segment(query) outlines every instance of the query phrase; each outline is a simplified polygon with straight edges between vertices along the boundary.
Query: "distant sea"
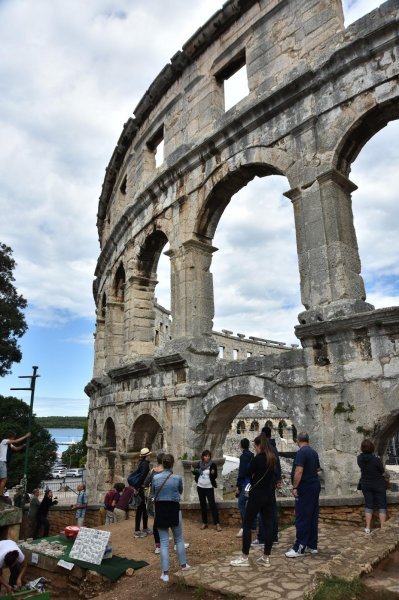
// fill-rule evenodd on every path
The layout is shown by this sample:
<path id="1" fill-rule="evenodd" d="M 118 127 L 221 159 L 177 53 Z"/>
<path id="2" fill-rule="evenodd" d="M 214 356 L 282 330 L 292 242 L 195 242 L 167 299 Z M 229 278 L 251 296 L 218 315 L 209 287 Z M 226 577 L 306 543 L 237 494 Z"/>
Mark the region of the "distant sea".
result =
<path id="1" fill-rule="evenodd" d="M 64 452 L 71 446 L 68 445 L 72 442 L 78 442 L 82 440 L 83 434 L 84 429 L 74 428 L 65 429 L 61 428 L 49 428 L 48 430 L 50 434 L 55 440 L 58 446 L 58 454 L 62 454 Z"/>
<path id="2" fill-rule="evenodd" d="M 89 397 L 79 399 L 75 398 L 58 398 L 35 396 L 33 412 L 37 417 L 55 416 L 78 416 L 87 417 L 89 405 Z M 30 405 L 30 396 L 21 393 L 16 396 L 22 399 L 26 404 Z M 7 396 L 8 394 L 3 392 L 3 395 Z M 2 393 L 0 389 L 0 394 Z"/>

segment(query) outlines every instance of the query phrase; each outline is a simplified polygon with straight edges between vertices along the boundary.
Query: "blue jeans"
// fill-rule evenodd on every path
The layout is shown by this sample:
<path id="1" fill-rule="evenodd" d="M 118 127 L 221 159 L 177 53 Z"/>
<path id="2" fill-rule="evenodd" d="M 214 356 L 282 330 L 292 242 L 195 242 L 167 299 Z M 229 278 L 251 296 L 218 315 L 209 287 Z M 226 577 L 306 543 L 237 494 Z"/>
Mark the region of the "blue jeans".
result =
<path id="1" fill-rule="evenodd" d="M 244 485 L 241 489 L 238 499 L 238 508 L 240 513 L 241 521 L 241 528 L 243 528 L 244 522 L 245 513 L 248 500 L 248 496 L 245 496 L 245 487 Z M 255 519 L 252 525 L 252 531 L 256 530 L 256 519 Z"/>
<path id="2" fill-rule="evenodd" d="M 160 528 L 158 529 L 160 541 L 160 556 L 162 572 L 169 572 L 169 528 Z M 179 525 L 171 528 L 173 533 L 174 542 L 176 545 L 176 549 L 178 556 L 179 563 L 181 566 L 186 564 L 186 556 L 183 536 L 182 521 L 182 514 L 180 510 L 179 517 Z"/>

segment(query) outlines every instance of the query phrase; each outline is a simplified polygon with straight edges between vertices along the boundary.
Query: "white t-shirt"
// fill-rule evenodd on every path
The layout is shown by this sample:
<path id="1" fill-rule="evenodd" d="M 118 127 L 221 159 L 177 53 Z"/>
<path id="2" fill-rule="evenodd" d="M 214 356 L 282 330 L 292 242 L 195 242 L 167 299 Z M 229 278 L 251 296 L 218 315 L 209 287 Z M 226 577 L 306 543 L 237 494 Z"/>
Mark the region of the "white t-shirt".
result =
<path id="1" fill-rule="evenodd" d="M 206 468 L 199 476 L 197 485 L 202 488 L 213 488 L 212 484 L 210 480 L 210 468 Z"/>
<path id="2" fill-rule="evenodd" d="M 18 552 L 18 562 L 21 563 L 24 561 L 25 557 L 15 542 L 11 540 L 2 540 L 0 543 L 0 569 L 4 568 L 4 558 L 9 552 L 17 550 Z"/>
<path id="3" fill-rule="evenodd" d="M 0 443 L 0 462 L 6 462 L 7 458 L 8 443 L 6 443 L 10 441 L 7 439 L 3 439 Z"/>

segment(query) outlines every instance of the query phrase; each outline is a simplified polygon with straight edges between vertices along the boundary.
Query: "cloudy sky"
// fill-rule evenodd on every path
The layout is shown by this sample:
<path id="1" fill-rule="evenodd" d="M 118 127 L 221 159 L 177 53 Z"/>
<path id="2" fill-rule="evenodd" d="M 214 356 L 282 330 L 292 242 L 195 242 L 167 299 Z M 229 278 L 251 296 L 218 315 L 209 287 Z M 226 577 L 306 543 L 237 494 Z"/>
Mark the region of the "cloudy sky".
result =
<path id="1" fill-rule="evenodd" d="M 184 42 L 222 5 L 215 0 L 195 0 L 188 9 L 185 0 L 34 0 L 0 0 L 0 203 L 1 215 L 0 240 L 12 247 L 17 264 L 16 285 L 30 303 L 27 312 L 29 331 L 21 341 L 23 362 L 14 366 L 12 375 L 0 380 L 0 393 L 9 394 L 9 388 L 27 384 L 17 376 L 30 374 L 32 365 L 38 365 L 41 377 L 37 383 L 36 414 L 86 414 L 88 403 L 82 389 L 92 376 L 93 354 L 94 307 L 90 288 L 99 249 L 95 224 L 98 199 L 106 167 L 123 125 L 153 79 Z M 300 310 L 298 273 L 291 203 L 281 194 L 289 188 L 286 179 L 275 177 L 256 180 L 234 197 L 222 218 L 213 244 L 220 249 L 213 262 L 216 310 L 215 327 L 291 342 L 296 341 L 293 331 Z M 399 129 L 392 123 L 366 146 L 352 168 L 351 179 L 361 188 L 353 196 L 357 232 L 369 301 L 379 306 L 397 304 L 399 259 L 398 216 L 395 199 Z M 346 25 L 380 5 L 378 0 L 345 0 L 344 5 Z M 161 259 L 157 298 L 166 305 L 168 301 L 168 260 Z M 254 211 L 267 213 L 268 218 L 253 220 Z"/>

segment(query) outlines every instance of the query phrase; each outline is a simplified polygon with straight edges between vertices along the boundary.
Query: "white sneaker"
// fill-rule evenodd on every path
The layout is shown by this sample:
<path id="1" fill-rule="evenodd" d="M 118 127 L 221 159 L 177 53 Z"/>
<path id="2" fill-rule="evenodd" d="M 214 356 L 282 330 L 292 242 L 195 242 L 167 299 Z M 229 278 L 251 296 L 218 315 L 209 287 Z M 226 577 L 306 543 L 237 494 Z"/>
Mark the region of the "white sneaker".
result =
<path id="1" fill-rule="evenodd" d="M 290 549 L 290 550 L 285 553 L 285 556 L 289 558 L 303 557 L 305 553 L 299 549 L 297 550 L 296 550 L 293 548 Z"/>
<path id="2" fill-rule="evenodd" d="M 364 530 L 366 534 L 370 534 L 371 532 L 372 531 L 368 528 L 364 528 L 366 529 Z"/>
<path id="3" fill-rule="evenodd" d="M 307 553 L 313 554 L 314 555 L 318 554 L 318 550 L 316 549 L 311 548 L 307 547 L 306 547 L 304 552 Z"/>
<path id="4" fill-rule="evenodd" d="M 251 546 L 254 547 L 264 546 L 263 542 L 262 544 L 258 539 L 256 539 L 252 541 Z"/>
<path id="5" fill-rule="evenodd" d="M 267 567 L 271 566 L 270 557 L 268 556 L 263 555 L 257 559 L 256 562 L 258 564 L 262 566 Z"/>
<path id="6" fill-rule="evenodd" d="M 164 573 L 162 573 L 160 577 L 160 581 L 161 580 L 164 582 L 169 582 L 169 575 Z"/>
<path id="7" fill-rule="evenodd" d="M 234 567 L 248 567 L 250 566 L 249 559 L 242 556 L 240 556 L 240 557 L 234 560 L 230 561 L 230 565 Z"/>
<path id="8" fill-rule="evenodd" d="M 155 547 L 154 553 L 158 555 L 159 553 L 160 555 L 160 547 Z"/>
<path id="9" fill-rule="evenodd" d="M 189 548 L 190 544 L 191 543 L 184 543 L 184 545 L 185 549 Z M 176 551 L 177 547 L 176 543 L 174 546 L 174 550 Z"/>
<path id="10" fill-rule="evenodd" d="M 181 570 L 185 571 L 191 569 L 191 566 L 187 563 L 186 562 L 185 566 L 181 566 Z"/>
<path id="11" fill-rule="evenodd" d="M 243 531 L 243 529 L 241 528 L 236 535 L 237 539 L 238 538 L 242 537 Z"/>

